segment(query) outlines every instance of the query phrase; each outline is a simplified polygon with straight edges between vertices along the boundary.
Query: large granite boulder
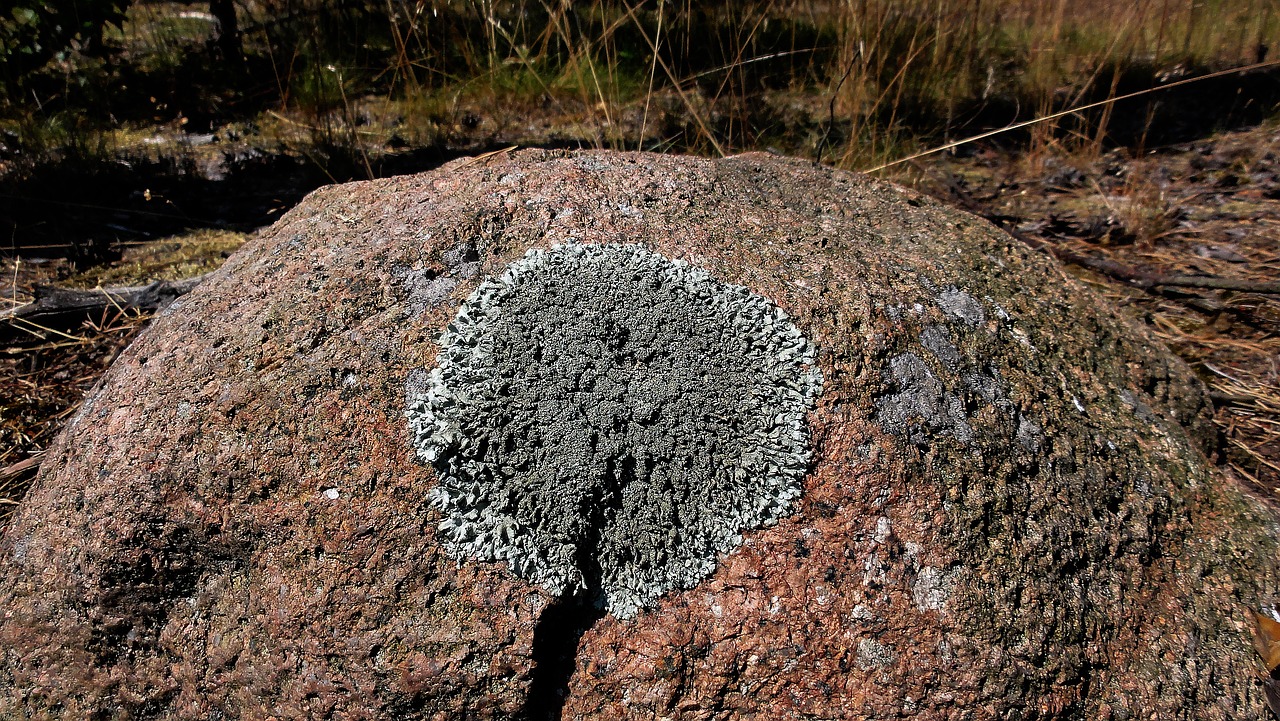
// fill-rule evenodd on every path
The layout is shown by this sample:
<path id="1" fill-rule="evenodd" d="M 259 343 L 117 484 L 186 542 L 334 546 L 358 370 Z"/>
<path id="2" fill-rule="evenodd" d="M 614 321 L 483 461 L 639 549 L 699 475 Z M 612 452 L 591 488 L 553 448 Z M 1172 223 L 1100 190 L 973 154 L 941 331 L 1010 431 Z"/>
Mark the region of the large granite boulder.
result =
<path id="1" fill-rule="evenodd" d="M 452 163 L 428 174 L 320 189 L 165 313 L 121 356 L 54 446 L 34 487 L 0 543 L 0 716 L 49 718 L 647 718 L 1256 718 L 1266 713 L 1246 613 L 1277 598 L 1278 532 L 1273 515 L 1213 472 L 1207 394 L 1183 364 L 1048 261 L 982 221 L 885 182 L 762 154 L 710 160 L 635 154 L 526 151 Z"/>

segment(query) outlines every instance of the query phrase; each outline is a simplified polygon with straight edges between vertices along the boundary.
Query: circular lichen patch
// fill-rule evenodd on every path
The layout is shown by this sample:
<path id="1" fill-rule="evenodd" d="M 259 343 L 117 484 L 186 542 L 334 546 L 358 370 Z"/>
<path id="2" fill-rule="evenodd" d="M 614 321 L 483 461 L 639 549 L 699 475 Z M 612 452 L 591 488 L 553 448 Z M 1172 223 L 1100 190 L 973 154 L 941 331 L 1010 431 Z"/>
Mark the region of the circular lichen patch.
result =
<path id="1" fill-rule="evenodd" d="M 744 287 L 717 282 L 705 272 L 633 245 L 570 245 L 530 252 L 473 291 L 440 339 L 441 354 L 425 391 L 410 392 L 408 418 L 419 458 L 435 466 L 440 479 L 432 500 L 446 516 L 439 526 L 446 546 L 455 556 L 506 562 L 516 574 L 558 595 L 591 592 L 615 615 L 628 618 L 669 590 L 690 587 L 713 571 L 718 557 L 741 543 L 740 532 L 768 524 L 789 512 L 811 457 L 805 416 L 822 388 L 811 345 L 780 308 Z"/>

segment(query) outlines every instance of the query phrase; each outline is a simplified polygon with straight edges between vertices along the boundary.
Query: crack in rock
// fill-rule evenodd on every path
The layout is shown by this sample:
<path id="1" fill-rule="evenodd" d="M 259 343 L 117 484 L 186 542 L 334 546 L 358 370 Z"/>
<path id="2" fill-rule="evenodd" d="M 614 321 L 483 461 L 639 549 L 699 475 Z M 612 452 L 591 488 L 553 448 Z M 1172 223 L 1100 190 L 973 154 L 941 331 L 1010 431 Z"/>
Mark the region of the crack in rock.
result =
<path id="1" fill-rule="evenodd" d="M 462 306 L 440 340 L 438 363 L 425 384 L 417 374 L 407 390 L 409 423 L 419 459 L 435 466 L 440 481 L 431 498 L 445 516 L 438 526 L 445 546 L 455 557 L 506 563 L 514 573 L 559 596 L 595 594 L 596 602 L 618 617 L 629 618 L 670 590 L 689 588 L 714 571 L 719 556 L 739 546 L 743 531 L 771 524 L 790 512 L 811 458 L 806 417 L 822 388 L 813 347 L 780 308 L 744 287 L 721 283 L 703 271 L 632 244 L 574 245 L 531 251 L 498 276 L 483 281 Z"/>

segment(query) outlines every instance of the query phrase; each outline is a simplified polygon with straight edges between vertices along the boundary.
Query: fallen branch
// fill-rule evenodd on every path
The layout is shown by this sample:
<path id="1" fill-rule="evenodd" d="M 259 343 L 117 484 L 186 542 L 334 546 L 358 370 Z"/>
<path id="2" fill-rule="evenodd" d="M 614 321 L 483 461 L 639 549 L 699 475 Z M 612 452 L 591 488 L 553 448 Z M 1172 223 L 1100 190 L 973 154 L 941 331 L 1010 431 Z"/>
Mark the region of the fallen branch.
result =
<path id="1" fill-rule="evenodd" d="M 1235 278 L 1187 275 L 1169 275 L 1141 270 L 1112 260 L 1097 258 L 1073 252 L 1043 241 L 1035 240 L 1007 228 L 1006 230 L 1025 243 L 1036 249 L 1045 251 L 1063 261 L 1087 268 L 1145 290 L 1149 290 L 1161 287 L 1176 287 L 1224 290 L 1248 293 L 1280 295 L 1280 282 L 1258 282 Z"/>
<path id="2" fill-rule="evenodd" d="M 1185 287 L 1228 290 L 1249 293 L 1280 295 L 1280 282 L 1256 282 L 1242 279 L 1205 276 L 1187 276 L 1183 275 L 1169 276 L 1155 275 L 1150 277 L 1150 281 L 1155 285 L 1160 285 L 1172 287 Z"/>
<path id="3" fill-rule="evenodd" d="M 16 505 L 21 501 L 21 497 L 25 492 L 25 482 L 21 487 L 21 492 L 15 493 L 20 488 L 13 482 L 27 475 L 34 475 L 39 469 L 45 455 L 45 450 L 40 450 L 23 460 L 0 469 L 0 506 L 11 505 Z"/>
<path id="4" fill-rule="evenodd" d="M 12 335 L 20 331 L 25 334 L 40 335 L 36 331 L 78 326 L 84 317 L 112 310 L 120 311 L 155 312 L 191 290 L 207 276 L 201 276 L 175 281 L 157 281 L 144 286 L 101 288 L 88 290 L 47 287 L 37 287 L 34 292 L 35 298 L 33 302 L 0 312 L 0 322 L 5 324 L 0 334 Z"/>
<path id="5" fill-rule="evenodd" d="M 1193 288 L 1273 295 L 1280 295 L 1280 282 L 1257 282 L 1244 279 L 1189 275 L 1170 275 L 1146 271 L 1112 260 L 1094 257 L 1078 253 L 1020 231 L 1013 227 L 1014 218 L 993 213 L 970 196 L 965 189 L 948 179 L 946 183 L 954 198 L 963 209 L 985 218 L 1033 249 L 1050 254 L 1060 261 L 1086 268 L 1144 290 L 1155 291 L 1161 288 Z"/>

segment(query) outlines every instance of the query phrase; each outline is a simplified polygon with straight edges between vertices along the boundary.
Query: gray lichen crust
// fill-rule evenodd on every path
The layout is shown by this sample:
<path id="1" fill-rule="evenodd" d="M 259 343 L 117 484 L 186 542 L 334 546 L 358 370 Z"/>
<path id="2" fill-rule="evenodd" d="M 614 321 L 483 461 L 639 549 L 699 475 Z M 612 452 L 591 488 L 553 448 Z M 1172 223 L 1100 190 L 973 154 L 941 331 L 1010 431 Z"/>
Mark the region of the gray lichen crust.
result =
<path id="1" fill-rule="evenodd" d="M 440 479 L 431 499 L 446 516 L 439 526 L 446 547 L 459 558 L 506 562 L 517 575 L 558 595 L 594 592 L 614 615 L 628 618 L 669 590 L 691 587 L 714 570 L 718 557 L 742 543 L 741 532 L 770 524 L 788 513 L 799 494 L 810 456 L 806 415 L 822 389 L 814 349 L 781 309 L 744 287 L 717 282 L 705 272 L 634 245 L 565 245 L 528 253 L 472 292 L 440 339 L 441 354 L 425 391 L 410 392 L 407 415 L 418 456 L 435 467 Z"/>

